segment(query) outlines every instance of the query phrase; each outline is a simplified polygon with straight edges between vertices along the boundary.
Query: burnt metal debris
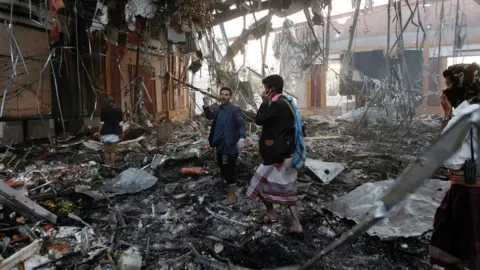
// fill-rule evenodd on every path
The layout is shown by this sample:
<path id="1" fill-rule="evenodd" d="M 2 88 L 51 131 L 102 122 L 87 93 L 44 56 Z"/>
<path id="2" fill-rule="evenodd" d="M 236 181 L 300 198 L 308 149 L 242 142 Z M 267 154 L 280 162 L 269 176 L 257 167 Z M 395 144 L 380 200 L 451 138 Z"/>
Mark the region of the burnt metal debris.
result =
<path id="1" fill-rule="evenodd" d="M 100 165 L 100 150 L 91 137 L 73 137 L 60 142 L 54 148 L 47 142 L 36 141 L 30 145 L 11 145 L 3 156 L 2 177 L 9 190 L 14 188 L 17 196 L 36 203 L 32 209 L 11 209 L 8 204 L 3 206 L 0 232 L 6 240 L 2 255 L 6 258 L 0 265 L 22 264 L 28 269 L 50 269 L 54 267 L 65 269 L 108 269 L 113 266 L 126 269 L 195 269 L 200 264 L 216 269 L 296 269 L 321 249 L 351 228 L 354 223 L 333 211 L 327 204 L 368 182 L 373 183 L 396 176 L 436 136 L 440 119 L 428 117 L 416 118 L 413 128 L 407 131 L 396 129 L 394 123 L 384 119 L 372 119 L 370 124 L 376 128 L 352 132 L 357 119 L 346 116 L 343 120 L 318 117 L 307 118 L 310 136 L 306 138 L 310 159 L 341 164 L 343 169 L 332 179 L 326 180 L 308 168 L 299 173 L 301 214 L 305 232 L 304 239 L 280 234 L 281 225 L 259 226 L 252 221 L 254 215 L 261 210 L 260 205 L 243 196 L 247 184 L 256 165 L 260 162 L 255 144 L 241 153 L 239 164 L 240 178 L 239 201 L 230 208 L 219 204 L 224 193 L 224 186 L 213 163 L 207 140 L 208 121 L 183 122 L 175 121 L 170 123 L 173 134 L 169 140 L 159 144 L 157 128 L 130 131 L 139 137 L 122 143 L 118 159 L 118 168 L 110 168 Z M 400 267 L 415 267 L 419 269 L 431 269 L 426 260 L 428 229 L 413 235 L 399 235 L 394 239 L 381 240 L 364 234 L 353 246 L 342 248 L 318 261 L 313 268 L 334 266 L 340 269 L 369 269 L 373 265 L 379 269 L 396 269 Z M 49 214 L 42 218 L 31 214 L 37 207 Z M 286 211 L 280 208 L 282 214 L 281 223 L 285 223 Z M 399 150 L 393 154 L 389 150 L 393 147 Z M 391 136 L 379 136 L 385 132 Z"/>

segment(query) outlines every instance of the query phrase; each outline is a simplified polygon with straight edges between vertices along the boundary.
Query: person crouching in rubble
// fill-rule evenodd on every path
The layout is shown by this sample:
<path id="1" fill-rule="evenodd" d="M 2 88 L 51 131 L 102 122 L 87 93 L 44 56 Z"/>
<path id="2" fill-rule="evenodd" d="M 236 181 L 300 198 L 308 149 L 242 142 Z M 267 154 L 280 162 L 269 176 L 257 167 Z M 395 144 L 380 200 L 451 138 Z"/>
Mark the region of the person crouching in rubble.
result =
<path id="1" fill-rule="evenodd" d="M 123 122 L 122 109 L 114 107 L 114 101 L 112 97 L 108 96 L 105 100 L 106 106 L 102 107 L 100 118 L 99 135 L 104 146 L 104 154 L 105 164 L 111 167 L 115 167 L 117 147 L 117 144 L 121 137 L 123 137 Z"/>
<path id="2" fill-rule="evenodd" d="M 208 106 L 208 98 L 204 98 L 204 104 L 203 108 L 207 119 L 213 119 L 211 130 L 209 136 L 209 145 L 216 148 L 216 156 L 217 162 L 220 168 L 220 174 L 222 178 L 228 185 L 228 197 L 220 203 L 224 205 L 230 205 L 236 202 L 237 198 L 236 195 L 237 187 L 236 164 L 238 153 L 244 149 L 245 131 L 245 124 L 240 107 L 231 104 L 230 100 L 232 96 L 232 89 L 223 86 L 220 90 L 220 98 L 221 104 L 213 113 Z"/>
<path id="3" fill-rule="evenodd" d="M 259 143 L 260 151 L 263 162 L 256 171 L 250 183 L 246 194 L 253 199 L 261 199 L 266 207 L 266 214 L 255 218 L 255 222 L 259 224 L 270 224 L 278 222 L 278 215 L 273 204 L 287 205 L 292 217 L 292 222 L 290 227 L 282 229 L 284 234 L 298 234 L 302 233 L 302 227 L 300 223 L 298 211 L 296 206 L 298 186 L 296 182 L 297 176 L 297 170 L 294 166 L 294 160 L 293 156 L 295 149 L 295 125 L 296 117 L 288 99 L 283 94 L 284 81 L 282 77 L 278 75 L 272 75 L 265 78 L 262 82 L 264 86 L 264 91 L 262 95 L 263 102 L 258 111 L 256 117 L 256 124 L 263 126 Z"/>
<path id="4" fill-rule="evenodd" d="M 430 263 L 449 269 L 480 269 L 480 178 L 477 170 L 477 129 L 473 127 L 463 141 L 458 151 L 445 161 L 444 165 L 448 170 L 451 186 L 435 213 L 432 234 L 429 247 Z M 480 102 L 480 65 L 474 64 L 460 64 L 451 66 L 443 72 L 447 87 L 441 97 L 441 104 L 444 110 L 445 116 L 442 126 L 442 133 L 450 128 L 453 123 L 463 115 L 471 112 Z M 452 108 L 456 109 L 452 115 Z"/>

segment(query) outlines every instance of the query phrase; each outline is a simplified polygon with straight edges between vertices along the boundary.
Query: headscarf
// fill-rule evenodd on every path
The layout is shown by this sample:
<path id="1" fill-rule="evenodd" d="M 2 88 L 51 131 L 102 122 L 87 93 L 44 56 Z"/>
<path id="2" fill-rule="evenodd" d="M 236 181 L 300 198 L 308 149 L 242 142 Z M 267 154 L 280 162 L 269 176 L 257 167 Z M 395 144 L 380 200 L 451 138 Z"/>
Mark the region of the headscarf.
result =
<path id="1" fill-rule="evenodd" d="M 453 107 L 456 107 L 461 104 L 464 100 L 468 100 L 473 103 L 477 103 L 480 102 L 480 67 L 476 62 L 471 64 L 459 64 L 453 65 L 443 72 L 443 75 L 445 78 L 450 77 L 451 84 L 443 92 L 447 97 Z"/>

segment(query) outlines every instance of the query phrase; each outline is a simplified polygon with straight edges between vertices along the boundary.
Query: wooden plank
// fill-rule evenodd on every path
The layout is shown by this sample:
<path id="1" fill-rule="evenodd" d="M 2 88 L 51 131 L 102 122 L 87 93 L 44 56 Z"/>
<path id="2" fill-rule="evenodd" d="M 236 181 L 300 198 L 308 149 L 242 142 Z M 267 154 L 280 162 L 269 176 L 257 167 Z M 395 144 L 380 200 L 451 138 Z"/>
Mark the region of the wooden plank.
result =
<path id="1" fill-rule="evenodd" d="M 316 136 L 312 137 L 305 137 L 304 140 L 332 140 L 341 138 L 341 136 Z"/>
<path id="2" fill-rule="evenodd" d="M 36 240 L 32 243 L 14 254 L 5 260 L 1 262 L 0 263 L 0 269 L 11 269 L 15 267 L 20 263 L 24 262 L 39 251 L 41 247 L 42 239 L 37 239 L 39 240 Z"/>
<path id="3" fill-rule="evenodd" d="M 25 216 L 40 220 L 46 220 L 52 223 L 56 223 L 57 216 L 34 202 L 19 192 L 12 188 L 2 181 L 0 181 L 0 203 L 1 203 L 11 208 L 15 211 L 20 213 Z"/>

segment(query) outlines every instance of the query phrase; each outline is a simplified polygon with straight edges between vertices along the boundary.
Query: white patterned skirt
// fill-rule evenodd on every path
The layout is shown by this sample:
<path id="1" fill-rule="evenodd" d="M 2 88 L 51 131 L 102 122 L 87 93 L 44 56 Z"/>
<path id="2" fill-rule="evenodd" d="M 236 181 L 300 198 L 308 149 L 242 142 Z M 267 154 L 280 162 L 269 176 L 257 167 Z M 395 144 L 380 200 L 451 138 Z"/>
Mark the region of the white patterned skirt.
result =
<path id="1" fill-rule="evenodd" d="M 293 157 L 285 160 L 282 165 L 274 164 L 276 165 L 260 165 L 257 169 L 252 179 L 251 180 L 247 190 L 247 196 L 255 200 L 259 199 L 276 204 L 291 205 L 296 204 L 298 191 L 297 178 L 298 171 L 293 166 Z"/>

